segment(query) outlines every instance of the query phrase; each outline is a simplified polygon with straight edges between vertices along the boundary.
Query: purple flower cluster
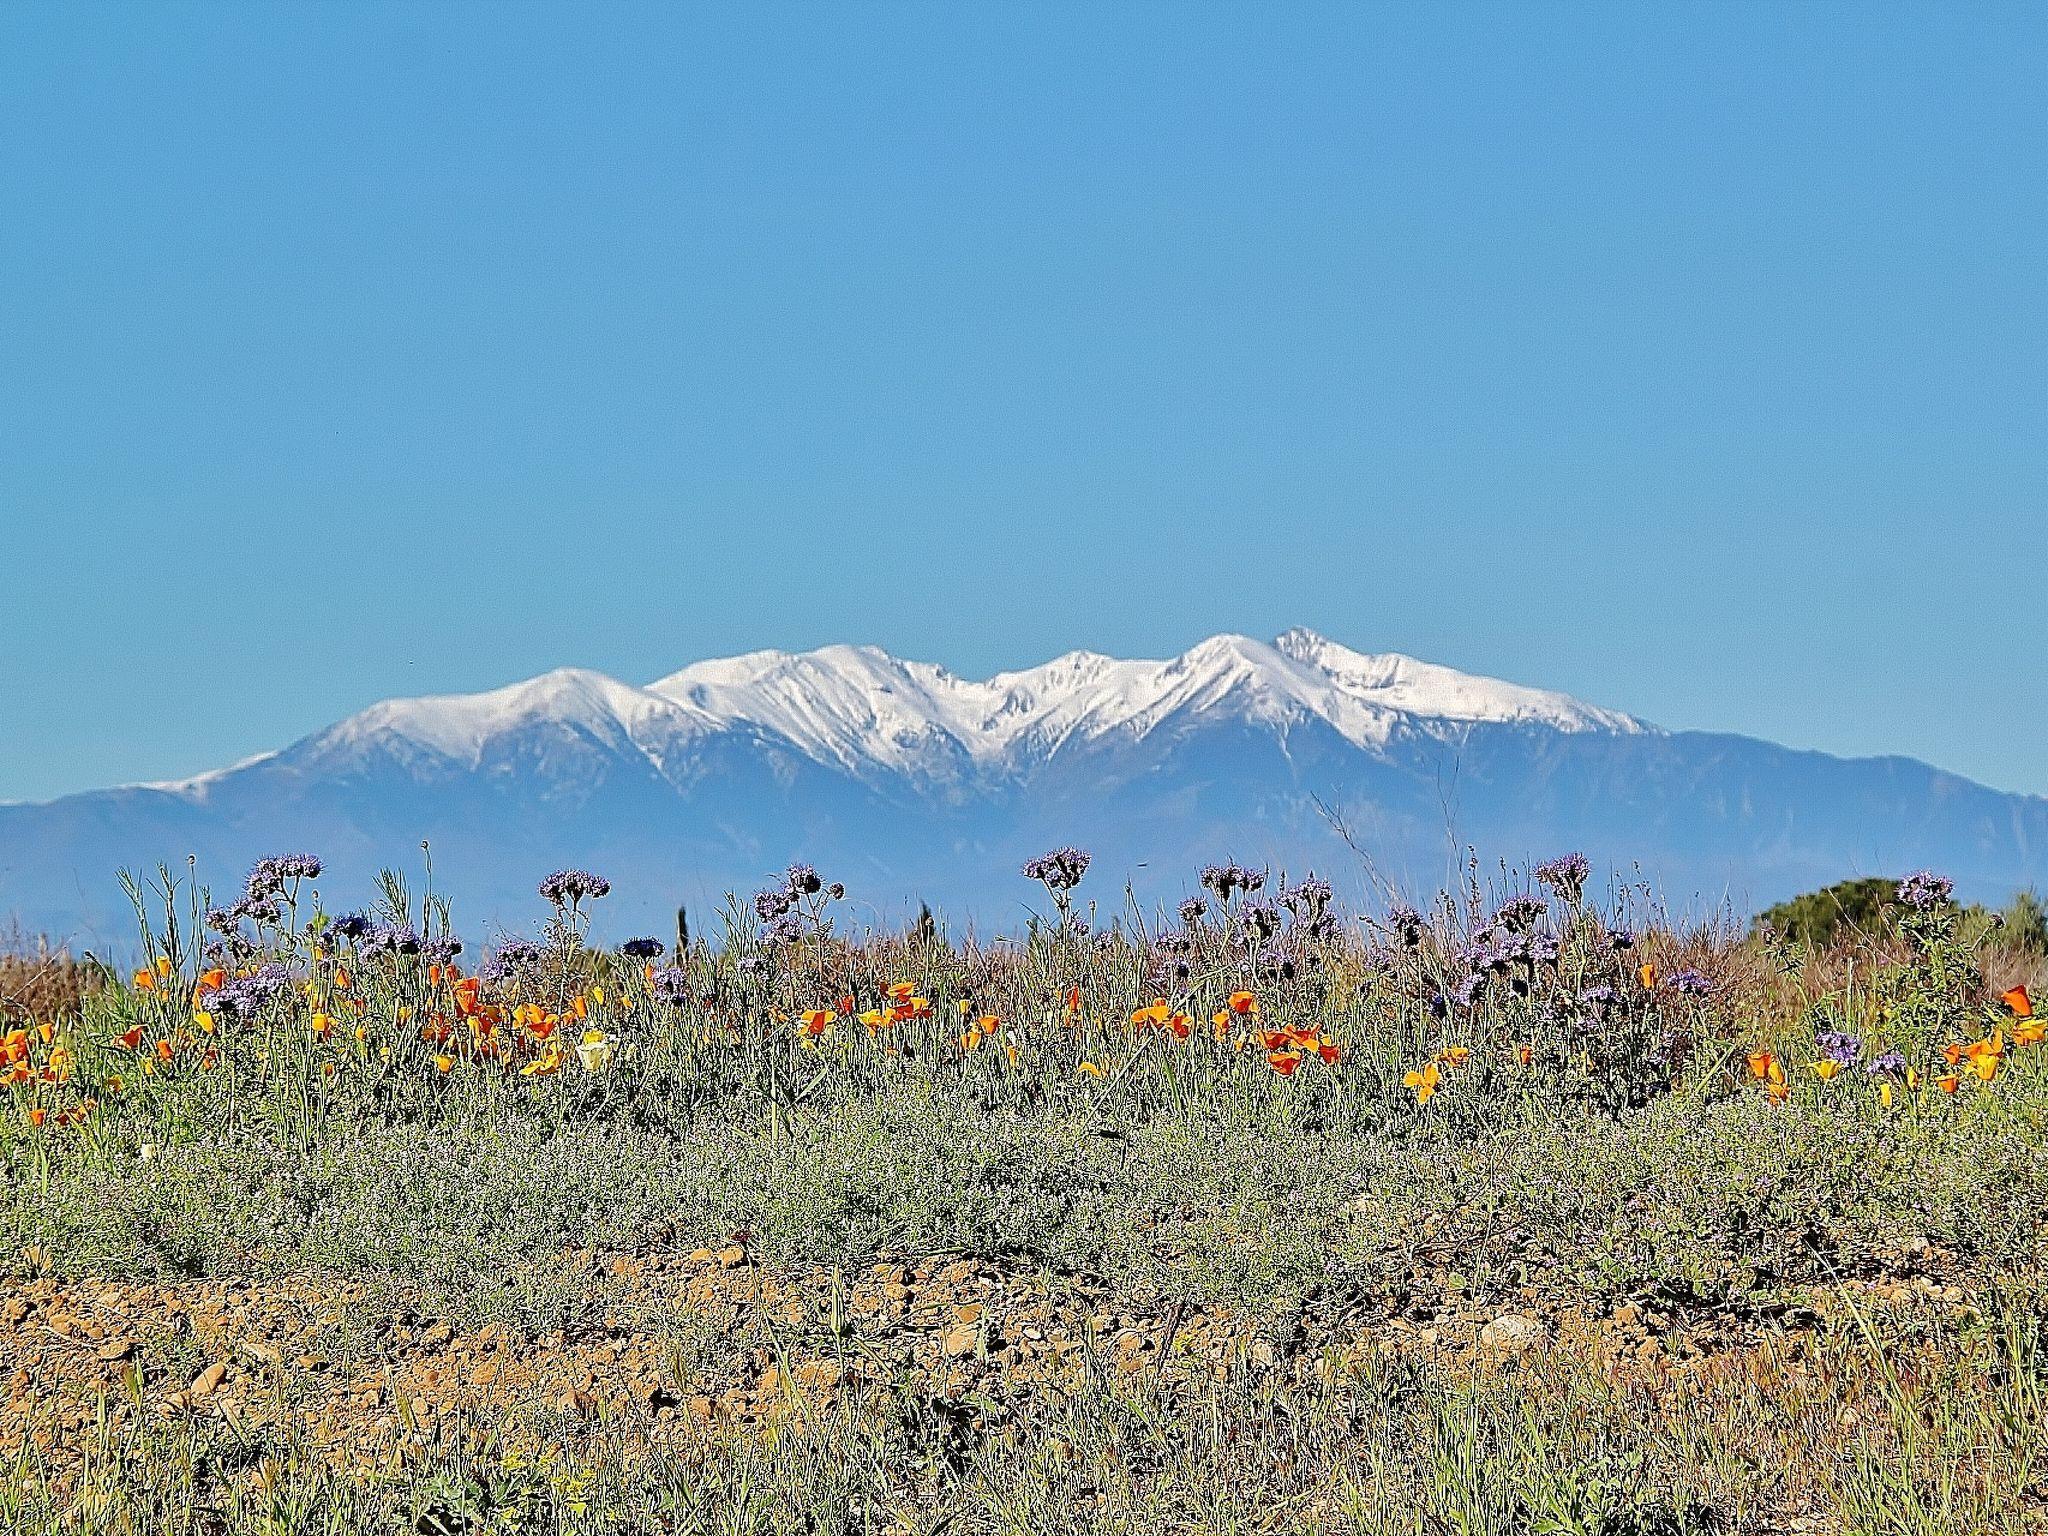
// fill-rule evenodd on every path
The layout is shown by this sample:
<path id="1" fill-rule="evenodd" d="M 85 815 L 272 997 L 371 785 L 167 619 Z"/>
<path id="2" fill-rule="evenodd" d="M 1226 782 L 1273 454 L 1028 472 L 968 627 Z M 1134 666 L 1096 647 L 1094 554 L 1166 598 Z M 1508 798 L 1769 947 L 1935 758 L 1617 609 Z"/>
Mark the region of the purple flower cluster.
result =
<path id="1" fill-rule="evenodd" d="M 602 898 L 610 892 L 610 883 L 603 877 L 584 870 L 566 869 L 556 871 L 541 881 L 537 890 L 542 898 L 559 907 L 575 907 L 585 900 Z"/>
<path id="2" fill-rule="evenodd" d="M 486 966 L 483 973 L 485 979 L 495 982 L 502 981 L 537 964 L 543 955 L 542 947 L 530 941 L 521 939 L 508 939 L 500 946 Z"/>
<path id="3" fill-rule="evenodd" d="M 761 934 L 763 940 L 772 943 L 793 943 L 803 938 L 810 929 L 801 915 L 794 912 L 787 912 L 764 923 Z"/>
<path id="4" fill-rule="evenodd" d="M 691 998 L 691 989 L 687 972 L 680 967 L 669 966 L 655 972 L 651 986 L 655 997 L 661 1001 L 675 1005 L 687 1003 Z"/>
<path id="5" fill-rule="evenodd" d="M 1853 1063 L 1861 1053 L 1861 1043 L 1858 1038 L 1843 1032 L 1822 1031 L 1816 1034 L 1816 1044 L 1821 1058 L 1845 1065 Z"/>
<path id="6" fill-rule="evenodd" d="M 243 1022 L 254 1019 L 265 1006 L 290 990 L 293 984 L 293 976 L 280 964 L 270 963 L 244 976 L 233 978 L 208 994 L 205 1000 L 207 1010 L 219 1016 Z"/>
<path id="7" fill-rule="evenodd" d="M 1875 1057 L 1864 1066 L 1865 1074 L 1873 1076 L 1886 1076 L 1903 1079 L 1907 1070 L 1907 1062 L 1902 1054 L 1894 1050 L 1885 1052 Z"/>
<path id="8" fill-rule="evenodd" d="M 1665 982 L 1667 989 L 1679 995 L 1696 997 L 1709 995 L 1714 989 L 1712 981 L 1696 969 L 1684 968 L 1670 975 Z"/>
<path id="9" fill-rule="evenodd" d="M 422 959 L 431 964 L 445 966 L 450 965 L 463 951 L 464 946 L 460 938 L 445 935 L 439 938 L 423 941 L 418 951 Z"/>
<path id="10" fill-rule="evenodd" d="M 1202 920 L 1207 914 L 1207 904 L 1199 897 L 1189 897 L 1181 902 L 1178 908 L 1178 915 L 1183 925 L 1191 928 Z"/>
<path id="11" fill-rule="evenodd" d="M 788 867 L 781 881 L 756 893 L 752 903 L 757 916 L 764 925 L 774 926 L 788 914 L 793 913 L 802 899 L 822 893 L 832 900 L 844 899 L 845 887 L 839 882 L 824 884 L 814 867 L 805 863 L 794 863 Z M 801 921 L 781 923 L 781 937 L 795 937 L 802 931 Z"/>
<path id="12" fill-rule="evenodd" d="M 1494 914 L 1491 921 L 1494 925 L 1513 931 L 1525 931 L 1531 929 L 1547 910 L 1544 901 L 1532 895 L 1522 895 L 1509 899 Z"/>
<path id="13" fill-rule="evenodd" d="M 408 924 L 381 924 L 372 929 L 361 942 L 362 953 L 368 955 L 412 956 L 422 954 L 423 941 L 418 933 Z"/>
<path id="14" fill-rule="evenodd" d="M 1043 884 L 1055 896 L 1063 895 L 1078 886 L 1092 861 L 1091 853 L 1073 847 L 1061 847 L 1031 859 L 1022 866 L 1022 875 Z"/>
<path id="15" fill-rule="evenodd" d="M 1426 920 L 1420 911 L 1404 903 L 1396 903 L 1389 909 L 1387 920 L 1388 927 L 1399 935 L 1403 945 L 1409 948 L 1420 947 L 1426 930 Z"/>
<path id="16" fill-rule="evenodd" d="M 1239 920 L 1247 940 L 1256 947 L 1279 932 L 1282 920 L 1280 910 L 1273 902 L 1263 900 L 1246 904 L 1239 912 Z"/>
<path id="17" fill-rule="evenodd" d="M 1333 898 L 1332 887 L 1328 881 L 1312 874 L 1282 896 L 1283 904 L 1295 915 L 1299 932 L 1310 938 L 1320 939 L 1329 937 L 1336 925 L 1329 911 Z"/>
<path id="18" fill-rule="evenodd" d="M 326 931 L 337 939 L 351 941 L 361 940 L 373 930 L 374 924 L 370 917 L 360 912 L 351 912 L 338 915 L 330 919 Z"/>
<path id="19" fill-rule="evenodd" d="M 1562 900 L 1574 901 L 1582 894 L 1590 874 L 1590 863 L 1583 853 L 1571 852 L 1537 865 L 1533 872 L 1534 877 L 1551 890 Z"/>
<path id="20" fill-rule="evenodd" d="M 645 962 L 651 961 L 664 953 L 665 945 L 661 940 L 650 937 L 628 939 L 621 947 L 621 953 L 628 958 Z"/>
<path id="21" fill-rule="evenodd" d="M 1897 886 L 1896 896 L 1901 903 L 1917 912 L 1928 912 L 1949 902 L 1953 891 L 1953 880 L 1922 869 L 1910 875 Z"/>
<path id="22" fill-rule="evenodd" d="M 1238 892 L 1249 894 L 1259 891 L 1266 881 L 1263 871 L 1256 871 L 1232 864 L 1207 866 L 1201 874 L 1200 883 L 1226 903 Z"/>
<path id="23" fill-rule="evenodd" d="M 304 852 L 261 858 L 251 870 L 246 882 L 247 893 L 252 898 L 280 893 L 288 883 L 319 878 L 323 868 L 322 860 Z"/>
<path id="24" fill-rule="evenodd" d="M 264 858 L 255 864 L 247 877 L 243 896 L 230 907 L 210 909 L 206 916 L 207 926 L 226 937 L 239 940 L 239 924 L 245 920 L 263 924 L 275 924 L 283 920 L 283 909 L 278 902 L 288 885 L 295 886 L 301 880 L 318 878 L 323 866 L 321 860 L 311 854 L 297 853 Z"/>

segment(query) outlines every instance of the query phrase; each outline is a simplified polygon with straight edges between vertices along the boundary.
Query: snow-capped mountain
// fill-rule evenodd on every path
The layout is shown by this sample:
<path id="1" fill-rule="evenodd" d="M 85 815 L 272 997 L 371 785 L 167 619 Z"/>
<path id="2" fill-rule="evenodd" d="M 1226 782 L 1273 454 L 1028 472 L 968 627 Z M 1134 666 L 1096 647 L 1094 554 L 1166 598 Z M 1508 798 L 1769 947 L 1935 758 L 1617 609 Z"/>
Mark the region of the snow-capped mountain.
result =
<path id="1" fill-rule="evenodd" d="M 922 901 L 997 928 L 1014 923 L 1032 893 L 1015 866 L 1045 844 L 1081 842 L 1098 856 L 1086 891 L 1119 908 L 1127 882 L 1143 903 L 1180 895 L 1202 863 L 1231 858 L 1335 875 L 1358 899 L 1435 889 L 1466 850 L 1513 862 L 1579 846 L 1604 867 L 1647 876 L 1675 901 L 1726 900 L 1741 909 L 1844 875 L 1935 865 L 1986 896 L 2048 877 L 2048 799 L 1998 793 L 1907 759 L 1844 760 L 1729 735 L 1673 732 L 1551 692 L 1473 676 L 1399 655 L 1367 655 L 1297 628 L 1271 642 L 1219 635 L 1170 660 L 1123 660 L 1084 651 L 979 681 L 858 645 L 698 662 L 643 687 L 571 668 L 484 693 L 386 701 L 271 754 L 196 778 L 0 807 L 0 918 L 89 944 L 120 940 L 126 918 L 114 873 L 196 858 L 202 875 L 226 890 L 258 855 L 303 847 L 327 858 L 331 902 L 360 900 L 380 866 L 421 872 L 421 840 L 431 844 L 433 886 L 484 927 L 530 923 L 537 876 L 562 863 L 589 864 L 613 878 L 608 928 L 665 928 L 678 901 L 701 908 L 801 857 L 840 879 L 880 922 Z"/>

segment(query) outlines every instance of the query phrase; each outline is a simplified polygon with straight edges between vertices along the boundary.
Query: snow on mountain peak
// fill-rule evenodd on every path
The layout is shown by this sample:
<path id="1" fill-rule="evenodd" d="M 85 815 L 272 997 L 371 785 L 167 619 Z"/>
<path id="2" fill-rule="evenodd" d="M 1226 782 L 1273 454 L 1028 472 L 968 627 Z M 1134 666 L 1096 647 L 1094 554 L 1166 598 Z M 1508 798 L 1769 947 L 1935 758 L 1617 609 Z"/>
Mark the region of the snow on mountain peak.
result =
<path id="1" fill-rule="evenodd" d="M 679 703 L 591 670 L 565 667 L 501 688 L 477 693 L 396 699 L 378 703 L 312 738 L 307 747 L 320 757 L 346 755 L 380 743 L 396 742 L 464 764 L 475 765 L 491 742 L 539 726 L 574 729 L 612 747 L 645 746 L 648 736 L 705 730 L 711 723 Z"/>
<path id="2" fill-rule="evenodd" d="M 768 650 L 694 663 L 642 689 L 588 669 L 563 668 L 487 693 L 386 700 L 309 739 L 304 748 L 322 760 L 345 759 L 385 745 L 474 767 L 495 743 L 537 731 L 569 731 L 615 750 L 639 752 L 660 766 L 677 744 L 742 727 L 782 741 L 809 758 L 857 773 L 880 771 L 948 781 L 975 767 L 998 769 L 1081 741 L 1143 737 L 1164 724 L 1235 718 L 1278 729 L 1317 719 L 1360 748 L 1382 748 L 1394 730 L 1487 722 L 1530 724 L 1565 731 L 1641 732 L 1641 723 L 1555 693 L 1472 676 L 1398 655 L 1363 655 L 1299 627 L 1267 642 L 1236 634 L 1216 635 L 1167 660 L 1125 660 L 1083 650 L 978 682 L 868 646 L 834 645 L 807 652 Z"/>
<path id="3" fill-rule="evenodd" d="M 1330 677 L 1339 687 L 1360 700 L 1412 715 L 1452 721 L 1542 724 L 1564 731 L 1598 730 L 1637 734 L 1648 727 L 1626 714 L 1588 706 L 1568 695 L 1468 674 L 1397 653 L 1369 654 L 1353 651 L 1306 628 L 1295 627 L 1275 639 L 1275 650 Z"/>

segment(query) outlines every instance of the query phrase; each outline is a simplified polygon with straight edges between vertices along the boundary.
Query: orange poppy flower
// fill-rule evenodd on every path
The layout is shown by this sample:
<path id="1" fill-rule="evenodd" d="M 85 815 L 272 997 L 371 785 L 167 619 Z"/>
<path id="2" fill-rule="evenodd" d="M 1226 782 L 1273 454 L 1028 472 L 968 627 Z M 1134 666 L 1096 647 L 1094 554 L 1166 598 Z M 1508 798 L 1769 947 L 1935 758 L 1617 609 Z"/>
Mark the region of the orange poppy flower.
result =
<path id="1" fill-rule="evenodd" d="M 1811 1070 L 1824 1081 L 1830 1079 L 1840 1071 L 1843 1064 L 1839 1061 L 1832 1059 L 1823 1059 L 1811 1063 Z"/>
<path id="2" fill-rule="evenodd" d="M 1958 1091 L 1960 1080 L 1956 1074 L 1950 1073 L 1936 1079 L 1935 1084 L 1943 1093 L 1952 1095 Z"/>
<path id="3" fill-rule="evenodd" d="M 1638 972 L 1639 978 L 1644 989 L 1649 990 L 1655 988 L 1657 973 L 1654 964 L 1645 961 L 1640 967 Z"/>
<path id="4" fill-rule="evenodd" d="M 1747 1055 L 1747 1065 L 1753 1077 L 1760 1081 L 1768 1078 L 1775 1063 L 1773 1055 L 1768 1051 L 1757 1051 Z"/>
<path id="5" fill-rule="evenodd" d="M 1260 1010 L 1255 994 L 1245 990 L 1231 992 L 1226 1001 L 1226 1005 L 1231 1012 L 1241 1015 L 1255 1014 Z"/>
<path id="6" fill-rule="evenodd" d="M 226 974 L 222 968 L 212 968 L 202 973 L 194 986 L 195 997 L 218 989 L 225 984 Z"/>
<path id="7" fill-rule="evenodd" d="M 1516 1054 L 1519 1064 L 1525 1067 L 1530 1066 L 1533 1061 L 1533 1047 L 1525 1044 L 1518 1047 Z"/>
<path id="8" fill-rule="evenodd" d="M 1083 1060 L 1078 1067 L 1078 1071 L 1083 1074 L 1092 1076 L 1099 1079 L 1105 1075 L 1103 1069 L 1091 1061 Z"/>
<path id="9" fill-rule="evenodd" d="M 141 991 L 150 991 L 155 989 L 157 979 L 151 970 L 137 970 L 133 975 L 132 979 L 134 988 Z"/>
<path id="10" fill-rule="evenodd" d="M 1403 1086 L 1415 1091 L 1418 1106 L 1428 1101 L 1436 1092 L 1442 1076 L 1436 1063 L 1431 1062 L 1422 1071 L 1410 1070 L 1403 1076 Z"/>
<path id="11" fill-rule="evenodd" d="M 1326 1065 L 1335 1065 L 1340 1058 L 1341 1052 L 1340 1047 L 1334 1041 L 1324 1037 L 1317 1044 L 1317 1052 Z"/>
<path id="12" fill-rule="evenodd" d="M 41 1107 L 35 1107 L 27 1110 L 27 1119 L 31 1127 L 40 1128 L 46 1119 L 47 1111 Z"/>
<path id="13" fill-rule="evenodd" d="M 2029 1046 L 2042 1043 L 2045 1033 L 2048 1029 L 2039 1019 L 2030 1019 L 2025 1022 L 2016 1023 L 2012 1036 L 2014 1044 L 2020 1046 Z"/>
<path id="14" fill-rule="evenodd" d="M 1282 1076 L 1291 1076 L 1299 1066 L 1302 1056 L 1299 1051 L 1288 1050 L 1268 1053 L 1269 1067 L 1276 1073 Z"/>
<path id="15" fill-rule="evenodd" d="M 828 1009 L 808 1010 L 800 1016 L 800 1023 L 804 1033 L 813 1038 L 822 1035 L 837 1017 L 836 1011 Z"/>
<path id="16" fill-rule="evenodd" d="M 837 999 L 835 1005 L 837 1014 L 844 1016 L 852 1016 L 856 1006 L 856 1000 L 852 994 L 844 994 Z"/>
<path id="17" fill-rule="evenodd" d="M 1167 1018 L 1164 1027 L 1178 1039 L 1187 1040 L 1192 1032 L 1193 1025 L 1191 1016 L 1184 1012 L 1176 1011 Z"/>
<path id="18" fill-rule="evenodd" d="M 166 1039 L 157 1041 L 156 1051 L 160 1059 L 167 1062 L 171 1060 L 173 1055 L 173 1047 L 171 1041 Z"/>
<path id="19" fill-rule="evenodd" d="M 1764 1085 L 1764 1089 L 1767 1099 L 1774 1103 L 1784 1103 L 1789 1096 L 1789 1087 L 1781 1078 L 1779 1080 L 1767 1081 Z"/>
<path id="20" fill-rule="evenodd" d="M 2016 1018 L 2027 1019 L 2034 1017 L 2034 1008 L 2027 986 L 2020 985 L 2009 989 L 2001 994 L 2001 1000 Z"/>
<path id="21" fill-rule="evenodd" d="M 1151 1025 L 1163 1025 L 1169 1016 L 1169 1006 L 1164 999 L 1156 999 L 1153 1003 L 1135 1010 L 1130 1017 L 1131 1024 L 1141 1028 Z"/>
<path id="22" fill-rule="evenodd" d="M 1446 1064 L 1455 1065 L 1461 1064 L 1469 1058 L 1470 1052 L 1469 1047 L 1458 1045 L 1448 1047 L 1439 1053 L 1438 1060 Z"/>
<path id="23" fill-rule="evenodd" d="M 119 1043 L 125 1048 L 131 1051 L 138 1049 L 144 1034 L 142 1026 L 135 1026 L 118 1037 Z"/>

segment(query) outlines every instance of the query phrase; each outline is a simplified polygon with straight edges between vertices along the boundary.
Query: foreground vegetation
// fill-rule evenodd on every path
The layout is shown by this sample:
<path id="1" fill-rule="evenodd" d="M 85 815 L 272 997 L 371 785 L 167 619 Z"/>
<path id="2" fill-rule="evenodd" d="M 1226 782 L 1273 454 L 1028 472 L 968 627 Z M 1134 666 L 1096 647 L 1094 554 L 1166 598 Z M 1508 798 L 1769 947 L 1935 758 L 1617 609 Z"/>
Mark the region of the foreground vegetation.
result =
<path id="1" fill-rule="evenodd" d="M 1 1241 L 14 1266 L 0 1323 L 0 1375 L 11 1376 L 0 1521 L 10 1531 L 1348 1530 L 1414 1532 L 2041 1531 L 2048 1513 L 2041 1451 L 2044 1114 L 2039 955 L 1962 910 L 1931 875 L 1898 884 L 1885 921 L 1815 945 L 1660 922 L 1640 892 L 1594 902 L 1577 858 L 1365 922 L 1339 919 L 1326 885 L 1219 867 L 1168 923 L 1081 908 L 1086 855 L 1061 849 L 1030 865 L 1049 910 L 1020 941 L 957 944 L 933 929 L 855 939 L 835 931 L 835 888 L 803 866 L 728 916 L 717 942 L 589 944 L 603 880 L 570 870 L 549 878 L 537 937 L 472 955 L 439 905 L 389 879 L 380 911 L 329 912 L 307 857 L 267 860 L 225 909 L 166 878 L 136 895 L 143 922 L 132 975 L 22 960 L 0 1058 Z"/>

